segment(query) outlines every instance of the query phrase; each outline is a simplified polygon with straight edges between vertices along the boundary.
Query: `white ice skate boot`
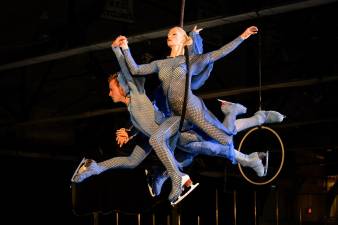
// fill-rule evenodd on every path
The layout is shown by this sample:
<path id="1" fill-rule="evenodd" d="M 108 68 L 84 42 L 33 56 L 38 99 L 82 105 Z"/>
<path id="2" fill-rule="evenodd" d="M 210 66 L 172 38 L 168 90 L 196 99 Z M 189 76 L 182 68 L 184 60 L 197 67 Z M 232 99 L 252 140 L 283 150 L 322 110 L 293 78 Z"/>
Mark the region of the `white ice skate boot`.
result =
<path id="1" fill-rule="evenodd" d="M 242 153 L 237 151 L 235 151 L 236 159 L 241 166 L 245 167 L 249 167 L 253 169 L 256 172 L 257 176 L 262 177 L 266 176 L 268 168 L 268 166 L 269 152 L 255 152 L 248 155 Z M 263 165 L 262 159 L 265 159 L 265 165 Z"/>
<path id="2" fill-rule="evenodd" d="M 161 174 L 157 175 L 157 176 L 150 174 L 150 172 L 146 169 L 145 171 L 147 183 L 148 189 L 152 197 L 155 197 L 160 195 L 162 187 L 164 183 L 167 179 L 169 177 L 167 172 L 166 171 Z"/>
<path id="3" fill-rule="evenodd" d="M 247 112 L 247 108 L 244 106 L 238 103 L 234 103 L 219 99 L 217 99 L 220 103 L 221 101 L 221 111 L 226 115 L 228 115 L 230 113 L 234 113 L 235 116 L 243 114 Z"/>
<path id="4" fill-rule="evenodd" d="M 98 165 L 94 160 L 88 159 L 83 158 L 73 175 L 72 179 L 71 180 L 72 182 L 79 183 L 88 178 L 91 176 L 99 174 L 103 171 L 103 168 Z"/>
<path id="5" fill-rule="evenodd" d="M 171 200 L 171 205 L 174 206 L 180 202 L 192 192 L 199 184 L 199 183 L 194 184 L 188 175 L 183 175 L 181 179 L 181 188 L 179 196 L 177 198 L 173 198 L 173 200 Z"/>
<path id="6" fill-rule="evenodd" d="M 255 113 L 255 115 L 259 117 L 259 124 L 261 125 L 263 124 L 278 123 L 282 122 L 283 120 L 286 116 L 285 116 L 280 113 L 276 111 L 266 111 L 260 110 Z"/>

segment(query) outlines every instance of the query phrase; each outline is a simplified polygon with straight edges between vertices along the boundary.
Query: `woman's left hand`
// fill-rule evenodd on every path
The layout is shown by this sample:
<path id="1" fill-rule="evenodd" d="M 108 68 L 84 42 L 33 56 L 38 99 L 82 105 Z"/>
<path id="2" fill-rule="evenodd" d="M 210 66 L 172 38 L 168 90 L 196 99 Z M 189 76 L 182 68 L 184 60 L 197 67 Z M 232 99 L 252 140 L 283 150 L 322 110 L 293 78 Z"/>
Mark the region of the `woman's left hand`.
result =
<path id="1" fill-rule="evenodd" d="M 199 33 L 199 32 L 203 30 L 203 28 L 198 28 L 197 30 L 197 25 L 195 25 L 192 31 L 193 32 Z"/>
<path id="2" fill-rule="evenodd" d="M 244 40 L 250 37 L 251 35 L 256 34 L 257 34 L 258 30 L 259 29 L 255 26 L 251 26 L 248 28 L 240 35 Z"/>

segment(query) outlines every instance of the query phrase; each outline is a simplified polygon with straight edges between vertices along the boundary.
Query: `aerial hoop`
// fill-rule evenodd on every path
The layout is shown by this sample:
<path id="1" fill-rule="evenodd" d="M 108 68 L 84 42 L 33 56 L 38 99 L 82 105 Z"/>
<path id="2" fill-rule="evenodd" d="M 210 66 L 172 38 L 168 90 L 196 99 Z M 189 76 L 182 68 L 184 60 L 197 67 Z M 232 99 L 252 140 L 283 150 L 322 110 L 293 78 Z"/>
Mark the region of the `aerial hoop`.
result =
<path id="1" fill-rule="evenodd" d="M 283 141 L 282 140 L 276 131 L 271 128 L 264 126 L 259 126 L 251 129 L 246 133 L 239 144 L 238 151 L 241 151 L 242 148 L 248 147 L 248 149 L 257 148 L 257 151 L 269 151 L 269 158 L 270 162 L 267 161 L 269 165 L 266 176 L 262 177 L 257 177 L 259 176 L 253 174 L 250 170 L 246 171 L 238 162 L 238 167 L 240 172 L 247 181 L 255 185 L 265 185 L 272 182 L 279 174 L 284 164 L 285 153 Z M 264 141 L 260 142 L 261 138 L 258 137 L 258 131 L 263 135 Z M 250 146 L 247 142 L 253 140 Z M 257 147 L 253 146 L 254 142 L 258 145 Z M 262 147 L 264 142 L 266 146 Z M 269 139 L 265 138 L 269 136 Z"/>
<path id="2" fill-rule="evenodd" d="M 251 152 L 246 152 L 246 154 L 250 154 L 254 148 L 258 152 L 268 152 L 267 159 L 265 163 L 266 173 L 264 177 L 259 177 L 251 171 L 244 172 L 244 170 L 238 162 L 238 165 L 240 172 L 247 181 L 253 184 L 258 185 L 265 185 L 273 181 L 279 174 L 283 166 L 284 162 L 285 155 L 284 146 L 282 140 L 276 131 L 266 126 L 256 126 L 248 131 L 244 136 L 239 144 L 238 151 L 241 151 L 242 148 L 246 149 L 250 149 Z M 262 110 L 262 36 L 260 31 L 258 34 L 258 69 L 259 81 L 258 100 L 259 110 Z M 251 144 L 255 143 L 259 145 L 255 147 L 252 145 L 251 146 L 247 144 L 252 137 Z M 257 15 L 259 19 L 259 15 L 257 11 Z M 247 145 L 245 147 L 245 141 Z M 260 136 L 257 134 L 260 133 Z"/>

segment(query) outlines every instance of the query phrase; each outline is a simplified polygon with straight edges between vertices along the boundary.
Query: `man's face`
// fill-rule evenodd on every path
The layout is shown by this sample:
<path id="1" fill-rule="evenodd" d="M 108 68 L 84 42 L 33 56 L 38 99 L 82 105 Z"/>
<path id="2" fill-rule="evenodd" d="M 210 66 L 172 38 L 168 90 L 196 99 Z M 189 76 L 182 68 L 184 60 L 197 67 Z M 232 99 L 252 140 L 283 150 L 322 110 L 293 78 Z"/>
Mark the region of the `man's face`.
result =
<path id="1" fill-rule="evenodd" d="M 171 47 L 179 45 L 183 45 L 185 38 L 185 36 L 183 32 L 177 28 L 171 28 L 169 32 L 167 38 L 167 44 L 170 48 Z"/>
<path id="2" fill-rule="evenodd" d="M 109 96 L 112 98 L 113 102 L 118 103 L 116 102 L 121 102 L 125 97 L 123 90 L 118 86 L 120 85 L 118 85 L 116 80 L 111 80 L 109 83 Z"/>

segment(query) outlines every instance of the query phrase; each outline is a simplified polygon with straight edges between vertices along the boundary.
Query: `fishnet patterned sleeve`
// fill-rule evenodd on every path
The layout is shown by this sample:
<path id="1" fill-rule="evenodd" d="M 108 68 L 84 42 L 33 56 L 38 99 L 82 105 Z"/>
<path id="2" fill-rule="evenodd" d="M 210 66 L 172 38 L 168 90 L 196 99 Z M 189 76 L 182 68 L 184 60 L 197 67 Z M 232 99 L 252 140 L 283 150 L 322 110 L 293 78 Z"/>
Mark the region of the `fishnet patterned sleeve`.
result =
<path id="1" fill-rule="evenodd" d="M 122 73 L 122 74 L 126 79 L 127 81 L 132 82 L 133 82 L 133 80 L 130 74 L 125 61 L 123 53 L 122 53 L 120 48 L 118 47 L 112 47 L 112 49 L 117 59 L 121 69 Z"/>
<path id="2" fill-rule="evenodd" d="M 129 49 L 124 49 L 123 52 L 128 66 L 133 76 L 134 75 L 146 75 L 158 72 L 158 65 L 157 61 L 154 61 L 148 64 L 144 64 L 138 65 L 134 60 L 131 54 Z"/>
<path id="3" fill-rule="evenodd" d="M 209 53 L 210 61 L 210 62 L 214 62 L 223 57 L 229 54 L 230 53 L 240 45 L 244 40 L 240 36 L 235 39 L 222 47 L 220 49 L 213 51 Z"/>

